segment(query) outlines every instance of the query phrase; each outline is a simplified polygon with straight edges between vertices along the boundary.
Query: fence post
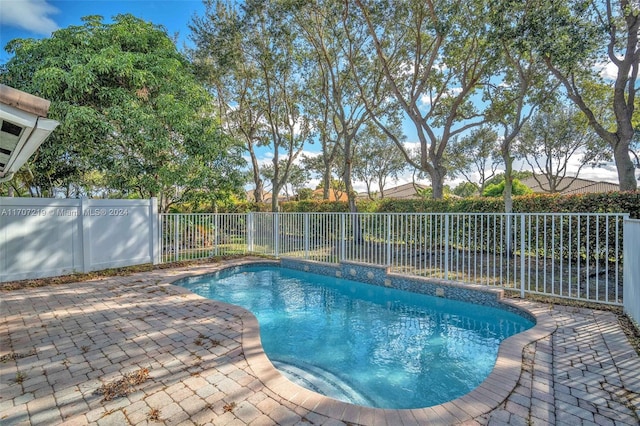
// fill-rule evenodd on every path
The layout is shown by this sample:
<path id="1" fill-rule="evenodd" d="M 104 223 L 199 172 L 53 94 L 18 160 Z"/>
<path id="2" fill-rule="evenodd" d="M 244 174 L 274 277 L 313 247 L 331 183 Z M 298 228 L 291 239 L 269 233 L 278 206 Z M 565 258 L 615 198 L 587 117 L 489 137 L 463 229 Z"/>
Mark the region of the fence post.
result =
<path id="1" fill-rule="evenodd" d="M 158 212 L 157 199 L 155 196 L 150 199 L 149 210 L 150 255 L 152 260 L 152 264 L 156 265 L 160 263 L 159 232 L 160 227 L 159 224 L 160 216 Z"/>
<path id="2" fill-rule="evenodd" d="M 386 215 L 387 219 L 387 233 L 386 237 L 387 241 L 387 251 L 386 262 L 387 266 L 391 266 L 391 216 L 388 212 Z"/>
<path id="3" fill-rule="evenodd" d="M 247 215 L 247 251 L 252 252 L 253 252 L 254 225 L 253 224 L 254 217 L 253 216 L 253 212 L 248 212 Z"/>
<path id="4" fill-rule="evenodd" d="M 310 236 L 309 223 L 309 217 L 310 213 L 303 213 L 304 221 L 304 228 L 303 235 L 304 243 L 305 259 L 309 259 L 309 250 L 310 246 L 309 241 Z"/>
<path id="5" fill-rule="evenodd" d="M 339 258 L 339 262 L 340 262 L 344 261 L 345 257 L 346 242 L 345 239 L 346 235 L 345 222 L 345 213 L 340 213 L 341 221 L 341 244 Z"/>
<path id="6" fill-rule="evenodd" d="M 214 252 L 215 256 L 219 256 L 219 247 L 220 223 L 219 214 L 217 211 L 217 205 L 214 214 Z"/>
<path id="7" fill-rule="evenodd" d="M 91 217 L 89 214 L 85 215 L 85 210 L 89 209 L 90 200 L 81 197 L 79 208 L 79 217 L 78 221 L 80 232 L 80 239 L 82 254 L 82 270 L 79 272 L 85 273 L 90 272 L 91 268 Z"/>
<path id="8" fill-rule="evenodd" d="M 274 249 L 274 256 L 277 258 L 279 255 L 279 213 L 275 211 L 274 216 L 273 227 Z"/>
<path id="9" fill-rule="evenodd" d="M 524 299 L 525 295 L 525 237 L 524 239 L 525 231 L 525 216 L 522 212 L 520 215 L 520 269 L 521 291 L 521 298 Z"/>
<path id="10" fill-rule="evenodd" d="M 449 269 L 449 214 L 445 213 L 444 218 L 444 239 L 445 247 L 444 260 L 445 266 L 444 275 L 444 279 L 447 280 L 449 279 L 448 275 Z"/>
<path id="11" fill-rule="evenodd" d="M 176 214 L 174 222 L 174 261 L 179 261 L 179 231 L 180 219 L 181 215 L 180 214 Z"/>

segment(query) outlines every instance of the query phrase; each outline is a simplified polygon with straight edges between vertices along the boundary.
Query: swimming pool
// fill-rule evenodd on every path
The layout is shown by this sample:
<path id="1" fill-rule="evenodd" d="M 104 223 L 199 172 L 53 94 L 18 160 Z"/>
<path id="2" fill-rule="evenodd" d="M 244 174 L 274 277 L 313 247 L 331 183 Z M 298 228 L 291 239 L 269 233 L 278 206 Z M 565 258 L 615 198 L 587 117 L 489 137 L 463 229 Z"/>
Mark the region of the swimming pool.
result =
<path id="1" fill-rule="evenodd" d="M 493 369 L 501 340 L 534 326 L 532 322 L 516 314 L 504 310 L 428 296 L 272 266 L 245 266 L 221 271 L 212 275 L 190 278 L 176 283 L 202 296 L 241 306 L 255 314 L 260 324 L 260 334 L 265 353 L 282 373 L 295 382 L 312 390 L 343 401 L 377 408 L 416 408 L 432 406 L 460 397 L 478 386 Z"/>

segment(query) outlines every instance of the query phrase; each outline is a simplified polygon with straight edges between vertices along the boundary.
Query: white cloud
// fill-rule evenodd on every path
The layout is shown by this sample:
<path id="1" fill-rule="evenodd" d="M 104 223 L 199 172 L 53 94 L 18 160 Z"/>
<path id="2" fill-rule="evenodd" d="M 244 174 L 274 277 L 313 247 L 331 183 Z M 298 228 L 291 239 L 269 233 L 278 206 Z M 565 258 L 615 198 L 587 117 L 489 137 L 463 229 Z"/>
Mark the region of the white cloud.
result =
<path id="1" fill-rule="evenodd" d="M 59 13 L 58 9 L 51 5 L 45 0 L 12 0 L 1 2 L 0 24 L 24 29 L 37 34 L 48 35 L 59 28 L 55 21 L 48 16 Z"/>
<path id="2" fill-rule="evenodd" d="M 609 62 L 605 64 L 601 64 L 601 67 L 599 71 L 600 72 L 600 76 L 604 78 L 606 80 L 614 80 L 617 78 L 618 70 L 617 66 L 610 61 Z"/>
<path id="3" fill-rule="evenodd" d="M 441 98 L 453 97 L 457 96 L 461 93 L 463 89 L 461 88 L 451 88 L 446 91 L 446 92 L 442 94 Z M 423 105 L 427 106 L 431 105 L 431 99 L 429 94 L 423 94 L 420 98 L 419 102 Z"/>

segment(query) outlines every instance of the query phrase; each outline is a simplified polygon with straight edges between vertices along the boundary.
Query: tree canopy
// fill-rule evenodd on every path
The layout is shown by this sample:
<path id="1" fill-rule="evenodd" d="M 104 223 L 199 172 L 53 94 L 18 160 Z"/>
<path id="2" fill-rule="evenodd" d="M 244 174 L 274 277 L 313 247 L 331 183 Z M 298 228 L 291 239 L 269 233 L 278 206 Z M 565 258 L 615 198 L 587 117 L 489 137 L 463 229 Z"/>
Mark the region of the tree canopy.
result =
<path id="1" fill-rule="evenodd" d="M 636 0 L 570 0 L 559 2 L 552 0 L 529 0 L 521 3 L 526 13 L 518 23 L 516 40 L 520 46 L 526 46 L 535 54 L 562 86 L 567 97 L 583 112 L 594 131 L 609 144 L 615 161 L 621 190 L 636 190 L 635 168 L 630 155 L 630 151 L 640 118 L 636 109 L 636 96 L 640 90 L 637 80 L 640 69 L 640 3 Z M 509 7 L 515 6 L 513 1 L 506 1 Z M 603 72 L 606 67 L 613 72 Z"/>
<path id="2" fill-rule="evenodd" d="M 105 24 L 100 16 L 85 17 L 83 26 L 73 26 L 54 32 L 49 39 L 18 39 L 11 41 L 5 49 L 14 56 L 2 67 L 0 79 L 5 84 L 51 100 L 50 116 L 62 124 L 48 139 L 28 166 L 30 173 L 23 177 L 25 185 L 39 195 L 54 196 L 61 192 L 68 196 L 158 197 L 160 208 L 165 211 L 176 202 L 210 203 L 227 198 L 241 189 L 242 181 L 241 169 L 244 164 L 239 144 L 222 132 L 213 109 L 213 97 L 196 81 L 188 62 L 162 28 L 129 15 L 118 15 L 111 24 Z"/>
<path id="3" fill-rule="evenodd" d="M 38 195 L 158 196 L 164 209 L 178 202 L 215 202 L 240 189 L 244 177 L 252 176 L 258 202 L 266 184 L 273 190 L 272 210 L 278 210 L 277 194 L 294 188 L 298 193 L 309 176 L 321 179 L 325 198 L 337 177 L 349 197 L 351 211 L 355 211 L 354 179 L 368 186 L 377 181 L 382 194 L 386 177 L 394 178 L 405 166 L 430 179 L 434 199 L 444 196 L 445 179 L 463 175 L 482 192 L 504 168 L 504 211 L 511 212 L 515 160 L 524 159 L 534 166 L 555 155 L 574 156 L 584 148 L 574 148 L 574 133 L 588 125 L 605 145 L 601 158 L 615 160 L 621 190 L 636 189 L 640 115 L 638 93 L 640 6 L 637 0 L 494 0 L 401 0 L 390 2 L 367 0 L 246 0 L 205 0 L 205 12 L 191 21 L 193 47 L 183 56 L 163 29 L 129 15 L 116 16 L 112 24 L 104 24 L 101 17 L 86 17 L 84 25 L 61 29 L 45 40 L 13 40 L 6 48 L 13 56 L 2 68 L 1 82 L 52 100 L 51 116 L 63 123 L 13 183 L 16 191 Z M 581 126 L 570 129 L 531 121 L 558 105 L 560 110 L 575 105 L 571 120 Z M 243 155 L 250 157 L 250 173 L 245 173 Z M 542 131 L 548 151 L 538 149 Z M 381 160 L 395 160 L 391 172 Z M 415 132 L 415 140 L 407 140 L 402 133 Z M 320 153 L 304 153 L 311 143 Z M 265 171 L 260 150 L 270 162 Z M 468 193 L 474 188 L 467 186 L 459 190 Z M 312 174 L 299 172 L 299 164 Z"/>

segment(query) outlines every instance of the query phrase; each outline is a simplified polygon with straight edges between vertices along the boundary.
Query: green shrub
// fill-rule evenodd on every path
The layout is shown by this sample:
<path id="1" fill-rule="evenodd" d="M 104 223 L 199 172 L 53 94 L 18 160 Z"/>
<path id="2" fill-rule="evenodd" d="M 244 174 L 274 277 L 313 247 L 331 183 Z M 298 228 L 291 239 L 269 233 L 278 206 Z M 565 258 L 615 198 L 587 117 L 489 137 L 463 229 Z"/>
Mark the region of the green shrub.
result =
<path id="1" fill-rule="evenodd" d="M 505 182 L 504 180 L 499 183 L 488 185 L 484 190 L 482 195 L 486 197 L 499 197 L 503 196 L 504 191 L 505 187 Z M 524 195 L 532 193 L 532 190 L 525 185 L 517 179 L 513 179 L 512 184 L 512 195 L 515 196 Z"/>
<path id="2" fill-rule="evenodd" d="M 631 218 L 640 219 L 640 191 L 632 192 L 617 192 L 570 195 L 550 194 L 531 194 L 513 197 L 513 213 L 629 213 Z M 359 212 L 372 213 L 419 213 L 423 212 L 438 213 L 504 213 L 504 200 L 500 197 L 476 197 L 462 198 L 446 197 L 442 200 L 422 199 L 388 199 L 370 200 L 366 199 L 358 200 L 357 204 Z M 295 201 L 281 203 L 280 207 L 282 212 L 349 212 L 347 202 L 316 200 Z M 267 203 L 260 204 L 245 202 L 223 211 L 230 212 L 245 212 L 252 211 L 267 212 L 271 210 L 271 205 Z"/>

